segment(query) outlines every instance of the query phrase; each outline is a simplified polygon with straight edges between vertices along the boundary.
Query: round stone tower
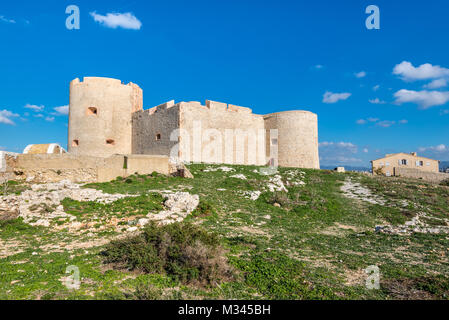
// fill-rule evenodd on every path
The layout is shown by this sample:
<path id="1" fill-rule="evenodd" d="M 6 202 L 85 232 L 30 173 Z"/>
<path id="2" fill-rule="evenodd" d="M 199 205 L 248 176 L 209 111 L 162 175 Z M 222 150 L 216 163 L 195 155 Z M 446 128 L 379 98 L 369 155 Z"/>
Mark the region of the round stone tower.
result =
<path id="1" fill-rule="evenodd" d="M 138 85 L 131 83 L 125 85 L 119 80 L 107 78 L 87 77 L 82 82 L 77 78 L 70 83 L 70 97 L 68 143 L 68 152 L 74 154 L 107 157 L 114 154 L 130 154 L 132 150 L 132 113 L 143 108 L 143 93 Z"/>
<path id="2" fill-rule="evenodd" d="M 277 113 L 269 114 L 264 116 L 265 124 L 265 129 L 268 130 L 267 151 L 277 146 L 278 154 L 278 162 L 279 166 L 288 167 L 294 167 L 320 169 L 318 146 L 318 119 L 316 114 L 306 111 L 286 111 Z M 270 136 L 270 129 L 277 129 L 277 136 Z"/>

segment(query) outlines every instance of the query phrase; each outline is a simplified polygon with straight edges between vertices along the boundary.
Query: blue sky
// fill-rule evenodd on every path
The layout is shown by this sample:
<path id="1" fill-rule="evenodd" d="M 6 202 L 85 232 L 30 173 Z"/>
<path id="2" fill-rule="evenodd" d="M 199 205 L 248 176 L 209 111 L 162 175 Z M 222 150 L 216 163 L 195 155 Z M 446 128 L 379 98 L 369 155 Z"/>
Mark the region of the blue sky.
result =
<path id="1" fill-rule="evenodd" d="M 318 114 L 321 164 L 326 165 L 342 165 L 367 166 L 370 160 L 381 156 L 385 153 L 417 151 L 421 154 L 441 160 L 449 160 L 449 44 L 447 40 L 449 3 L 443 0 L 411 1 L 398 0 L 348 1 L 281 1 L 219 0 L 159 1 L 27 1 L 17 0 L 0 4 L 0 36 L 2 43 L 0 54 L 0 149 L 19 152 L 29 143 L 67 143 L 67 117 L 64 113 L 69 102 L 69 82 L 76 77 L 95 76 L 111 77 L 140 84 L 144 91 L 144 107 L 148 108 L 169 100 L 203 102 L 207 99 L 250 107 L 259 114 L 296 109 L 309 110 Z M 365 8 L 372 3 L 380 8 L 380 30 L 367 30 Z M 68 30 L 65 26 L 67 5 L 77 5 L 80 9 L 80 30 Z"/>

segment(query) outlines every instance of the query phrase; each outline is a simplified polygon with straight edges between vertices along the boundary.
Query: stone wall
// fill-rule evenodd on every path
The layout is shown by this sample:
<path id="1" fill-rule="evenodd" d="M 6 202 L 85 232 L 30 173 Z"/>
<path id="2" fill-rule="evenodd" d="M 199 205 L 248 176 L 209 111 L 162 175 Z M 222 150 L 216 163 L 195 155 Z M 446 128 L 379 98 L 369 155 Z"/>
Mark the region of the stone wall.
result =
<path id="1" fill-rule="evenodd" d="M 405 168 L 397 167 L 398 168 L 394 168 L 394 175 L 396 176 L 409 178 L 420 179 L 427 181 L 432 182 L 438 183 L 443 181 L 449 179 L 449 174 L 447 173 L 434 172 L 422 171 L 421 170 Z"/>
<path id="2" fill-rule="evenodd" d="M 2 151 L 0 151 L 0 173 L 8 172 L 12 172 L 12 167 L 10 162 L 18 155 L 17 153 Z"/>
<path id="3" fill-rule="evenodd" d="M 206 101 L 206 106 L 201 105 L 199 102 L 184 102 L 180 103 L 180 127 L 181 131 L 180 152 L 180 158 L 185 161 L 213 163 L 266 165 L 267 161 L 265 145 L 264 126 L 264 122 L 263 117 L 252 113 L 251 109 L 212 101 Z"/>
<path id="4" fill-rule="evenodd" d="M 174 105 L 174 101 L 170 101 L 154 108 L 148 110 L 144 110 L 133 113 L 132 119 L 133 123 L 132 134 L 132 154 L 164 155 L 168 156 L 170 155 L 170 151 L 178 142 L 177 140 L 173 141 L 170 141 L 170 136 L 173 131 L 179 128 L 179 105 Z"/>
<path id="5" fill-rule="evenodd" d="M 138 155 L 116 155 L 106 158 L 87 156 L 81 156 L 70 154 L 39 154 L 33 155 L 23 154 L 17 156 L 13 171 L 18 179 L 20 179 L 37 182 L 55 182 L 63 180 L 69 180 L 75 182 L 105 182 L 110 181 L 120 176 L 125 177 L 136 173 L 141 174 L 148 174 L 155 172 L 168 175 L 172 173 L 168 157 L 164 156 Z"/>
<path id="6" fill-rule="evenodd" d="M 280 166 L 292 167 L 319 168 L 317 114 L 305 111 L 290 111 L 271 114 L 265 116 L 254 114 L 250 108 L 243 107 L 207 100 L 205 106 L 198 102 L 181 102 L 177 104 L 171 101 L 147 110 L 138 111 L 133 114 L 133 154 L 158 154 L 177 157 L 183 161 L 192 162 L 267 165 L 271 155 L 278 157 Z M 277 134 L 273 140 L 270 135 L 270 129 L 277 129 Z M 178 129 L 178 133 L 171 139 L 171 135 Z M 271 154 L 271 150 L 277 150 L 277 154 Z M 277 146 L 273 145 L 274 139 Z"/>

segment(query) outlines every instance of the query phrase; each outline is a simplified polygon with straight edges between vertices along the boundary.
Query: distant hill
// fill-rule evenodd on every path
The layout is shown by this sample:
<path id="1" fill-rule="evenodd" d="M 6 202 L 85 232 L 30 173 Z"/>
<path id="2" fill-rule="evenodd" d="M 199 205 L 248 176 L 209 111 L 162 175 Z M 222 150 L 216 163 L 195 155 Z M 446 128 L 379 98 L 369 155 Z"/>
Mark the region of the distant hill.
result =
<path id="1" fill-rule="evenodd" d="M 355 171 L 360 172 L 369 171 L 372 169 L 368 167 L 344 166 L 345 165 L 342 165 L 328 166 L 330 165 L 322 165 L 320 169 L 333 170 L 337 167 L 342 166 L 344 167 L 346 171 Z"/>

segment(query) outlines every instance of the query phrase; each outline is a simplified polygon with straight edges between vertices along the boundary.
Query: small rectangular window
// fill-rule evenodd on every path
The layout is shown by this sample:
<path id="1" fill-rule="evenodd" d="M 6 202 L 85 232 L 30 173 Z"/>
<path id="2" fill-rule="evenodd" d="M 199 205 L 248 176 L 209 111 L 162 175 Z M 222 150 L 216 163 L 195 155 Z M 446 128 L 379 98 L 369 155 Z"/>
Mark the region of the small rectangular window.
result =
<path id="1" fill-rule="evenodd" d="M 97 115 L 98 113 L 97 108 L 95 107 L 89 107 L 87 110 L 87 115 Z"/>
<path id="2" fill-rule="evenodd" d="M 112 139 L 107 139 L 106 142 L 107 145 L 115 145 L 115 141 Z"/>
<path id="3" fill-rule="evenodd" d="M 386 165 L 387 167 L 391 165 L 390 164 L 389 162 L 386 162 Z"/>
<path id="4" fill-rule="evenodd" d="M 72 143 L 72 147 L 78 147 L 79 145 L 79 140 L 73 140 Z"/>
<path id="5" fill-rule="evenodd" d="M 272 145 L 275 146 L 273 145 L 278 145 L 278 139 L 274 138 L 275 139 L 271 139 L 271 145 Z"/>
<path id="6" fill-rule="evenodd" d="M 156 141 L 162 140 L 161 139 L 161 134 L 157 133 L 159 134 L 156 134 Z"/>

